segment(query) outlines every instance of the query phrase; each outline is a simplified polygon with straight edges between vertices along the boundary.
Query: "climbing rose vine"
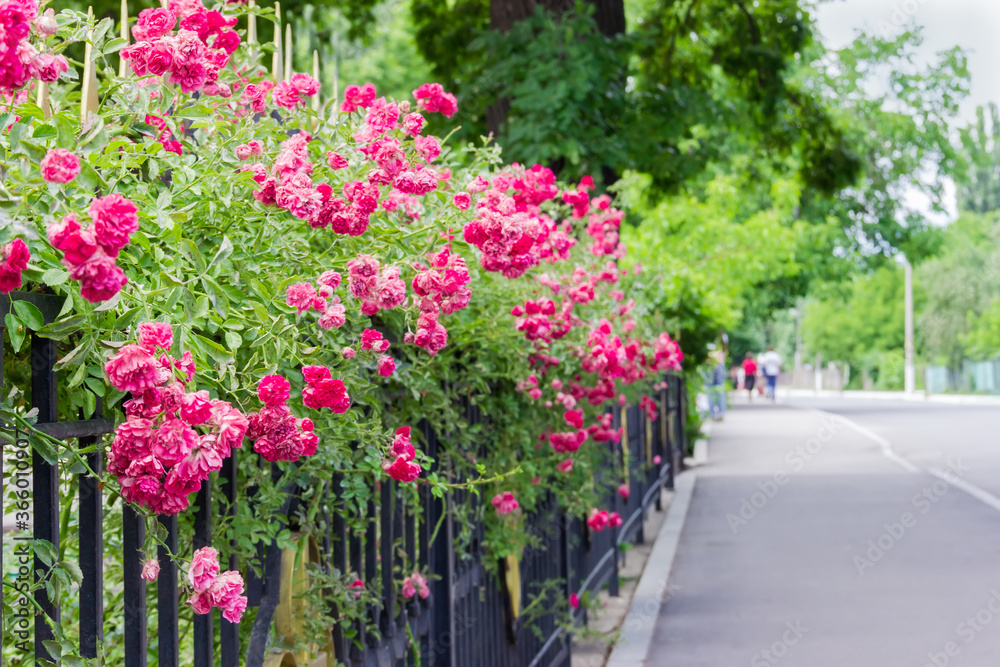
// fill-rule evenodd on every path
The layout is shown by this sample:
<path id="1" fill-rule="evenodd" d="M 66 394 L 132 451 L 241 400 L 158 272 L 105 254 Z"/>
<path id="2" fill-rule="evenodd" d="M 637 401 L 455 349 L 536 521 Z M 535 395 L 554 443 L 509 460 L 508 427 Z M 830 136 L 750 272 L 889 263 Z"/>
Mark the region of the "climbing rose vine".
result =
<path id="1" fill-rule="evenodd" d="M 662 287 L 656 275 L 631 264 L 618 234 L 626 214 L 588 178 L 568 185 L 543 165 L 504 165 L 494 145 L 455 145 L 444 139 L 462 102 L 436 82 L 420 85 L 407 99 L 391 100 L 370 83 L 357 82 L 328 103 L 317 79 L 299 72 L 277 82 L 263 66 L 271 54 L 247 42 L 241 5 L 206 8 L 200 0 L 174 0 L 139 13 L 127 45 L 108 37 L 116 32 L 76 11 L 43 11 L 31 0 L 0 0 L 0 207 L 0 293 L 21 289 L 58 296 L 65 305 L 49 325 L 25 305 L 5 315 L 8 331 L 30 328 L 58 342 L 67 418 L 95 415 L 98 401 L 117 426 L 104 446 L 107 488 L 152 516 L 183 513 L 229 457 L 237 456 L 236 501 L 266 521 L 220 522 L 215 547 L 245 563 L 280 531 L 273 521 L 288 488 L 315 499 L 335 475 L 346 492 L 337 511 L 353 522 L 390 482 L 414 499 L 423 484 L 441 496 L 454 484 L 483 485 L 488 529 L 485 546 L 500 557 L 517 553 L 528 543 L 523 521 L 549 493 L 596 532 L 622 524 L 610 507 L 618 483 L 603 489 L 601 479 L 623 434 L 610 412 L 631 401 L 653 418 L 659 410 L 652 388 L 684 358 L 654 307 Z M 238 572 L 220 572 L 216 548 L 186 545 L 175 555 L 188 571 L 186 600 L 198 615 L 219 607 L 227 620 L 238 622 L 247 604 Z M 80 112 L 81 91 L 62 52 L 92 29 L 100 106 Z M 415 570 L 399 584 L 404 598 L 429 595 L 425 576 Z M 339 588 L 363 606 L 364 581 L 345 571 Z M 143 578 L 157 579 L 159 561 L 146 560 Z M 23 336 L 11 339 L 11 354 L 24 356 Z M 299 522 L 304 533 L 316 526 L 313 516 Z M 157 537 L 151 520 L 147 553 Z"/>

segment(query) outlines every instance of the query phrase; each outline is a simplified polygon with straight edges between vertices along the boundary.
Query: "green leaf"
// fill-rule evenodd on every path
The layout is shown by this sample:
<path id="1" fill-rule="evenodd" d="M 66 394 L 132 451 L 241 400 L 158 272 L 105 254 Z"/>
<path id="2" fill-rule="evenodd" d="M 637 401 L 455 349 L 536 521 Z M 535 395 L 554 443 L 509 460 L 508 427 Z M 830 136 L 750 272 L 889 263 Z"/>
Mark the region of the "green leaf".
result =
<path id="1" fill-rule="evenodd" d="M 13 306 L 20 319 L 27 327 L 33 331 L 37 331 L 44 326 L 44 318 L 40 310 L 32 303 L 25 301 L 13 301 Z"/>
<path id="2" fill-rule="evenodd" d="M 7 331 L 14 353 L 19 351 L 26 335 L 27 329 L 17 318 L 13 313 L 7 313 L 4 319 Z"/>
<path id="3" fill-rule="evenodd" d="M 68 572 L 71 579 L 78 584 L 82 582 L 83 576 L 78 564 L 73 559 L 66 559 L 59 564 Z"/>
<path id="4" fill-rule="evenodd" d="M 81 364 L 76 371 L 70 380 L 67 386 L 68 389 L 74 389 L 82 383 L 87 374 L 88 369 L 85 364 Z"/>
<path id="5" fill-rule="evenodd" d="M 97 312 L 104 312 L 109 311 L 113 309 L 117 306 L 121 299 L 122 292 L 118 292 L 110 299 L 94 309 L 96 313 Z"/>
<path id="6" fill-rule="evenodd" d="M 80 362 L 85 354 L 89 352 L 93 346 L 91 341 L 87 342 L 77 346 L 55 364 L 55 370 L 60 370 L 75 365 Z"/>
<path id="7" fill-rule="evenodd" d="M 234 331 L 226 331 L 225 336 L 226 343 L 230 350 L 235 353 L 242 344 L 242 337 Z"/>
<path id="8" fill-rule="evenodd" d="M 40 329 L 38 333 L 40 336 L 54 340 L 61 340 L 83 328 L 87 322 L 87 316 L 82 314 L 78 314 L 63 320 L 59 320 L 49 324 Z M 72 303 L 72 299 L 67 299 L 67 303 Z"/>
<path id="9" fill-rule="evenodd" d="M 32 135 L 32 137 L 36 139 L 45 138 L 56 136 L 57 132 L 56 128 L 53 125 L 45 124 L 36 127 Z"/>
<path id="10" fill-rule="evenodd" d="M 58 559 L 58 552 L 55 548 L 52 543 L 41 539 L 34 539 L 29 541 L 34 551 L 34 555 L 40 559 L 45 565 L 50 566 Z"/>
<path id="11" fill-rule="evenodd" d="M 46 271 L 42 275 L 42 281 L 49 286 L 56 286 L 65 282 L 69 276 L 69 272 L 59 269 L 52 268 Z"/>
<path id="12" fill-rule="evenodd" d="M 208 268 L 211 268 L 223 261 L 231 255 L 234 249 L 233 244 L 227 236 L 223 236 L 222 242 L 216 254 L 211 261 Z"/>

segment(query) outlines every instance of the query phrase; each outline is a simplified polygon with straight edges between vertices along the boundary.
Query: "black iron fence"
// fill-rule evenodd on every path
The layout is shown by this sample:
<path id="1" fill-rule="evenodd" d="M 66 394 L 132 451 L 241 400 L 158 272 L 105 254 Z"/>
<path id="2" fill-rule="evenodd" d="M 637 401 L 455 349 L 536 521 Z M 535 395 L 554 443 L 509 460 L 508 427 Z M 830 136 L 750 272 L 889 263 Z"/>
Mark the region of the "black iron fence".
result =
<path id="1" fill-rule="evenodd" d="M 365 510 L 363 534 L 350 529 L 337 502 L 344 478 L 336 472 L 325 483 L 327 533 L 306 549 L 306 559 L 326 572 L 357 572 L 377 595 L 365 618 L 306 637 L 279 611 L 292 599 L 289 554 L 275 543 L 258 550 L 256 563 L 263 575 L 232 558 L 227 568 L 244 570 L 249 606 L 257 609 L 252 630 L 242 635 L 216 612 L 194 618 L 190 655 L 181 649 L 177 568 L 167 554 L 178 547 L 178 517 L 159 517 L 166 548 L 159 549 L 155 630 L 147 621 L 147 584 L 141 577 L 146 518 L 126 505 L 122 507 L 123 608 L 104 609 L 104 492 L 98 479 L 88 473 L 78 474 L 76 499 L 60 498 L 60 460 L 33 450 L 30 463 L 33 538 L 55 544 L 78 539 L 79 652 L 83 657 L 98 658 L 107 623 L 122 628 L 125 667 L 142 667 L 155 660 L 161 667 L 222 665 L 255 667 L 304 664 L 304 654 L 274 647 L 305 640 L 321 659 L 307 664 L 402 667 L 559 667 L 570 664 L 571 640 L 560 621 L 570 594 L 603 589 L 616 596 L 622 542 L 643 542 L 643 518 L 652 507 L 660 508 L 661 488 L 670 488 L 685 453 L 686 392 L 683 377 L 668 374 L 659 389 L 656 420 L 637 406 L 613 408 L 615 427 L 625 426 L 622 441 L 608 444 L 614 462 L 608 473 L 630 484 L 628 498 L 612 493 L 604 506 L 621 514 L 622 526 L 593 533 L 580 518 L 559 513 L 551 497 L 526 521 L 535 541 L 519 559 L 488 563 L 482 522 L 460 526 L 453 506 L 475 507 L 478 500 L 461 487 L 438 499 L 425 484 L 414 502 L 391 481 L 375 482 Z M 85 421 L 59 422 L 56 342 L 31 333 L 30 338 L 31 403 L 37 412 L 37 428 L 59 440 L 78 439 L 81 445 L 93 444 L 113 430 L 114 420 L 97 415 Z M 237 449 L 219 474 L 222 498 L 213 499 L 211 484 L 204 484 L 194 504 L 193 533 L 195 549 L 212 543 L 213 512 L 236 513 Z M 430 573 L 428 598 L 401 598 L 395 578 L 402 567 Z M 63 303 L 60 298 L 16 292 L 9 297 L 34 302 L 48 324 L 56 319 Z M 35 659 L 52 659 L 45 642 L 54 637 L 42 613 L 33 615 Z M 60 612 L 43 586 L 34 592 L 35 608 L 59 623 Z M 61 534 L 60 510 L 73 503 L 78 516 L 78 534 Z M 432 425 L 421 424 L 428 456 L 437 461 L 442 446 Z M 301 499 L 291 487 L 279 516 L 294 517 Z M 101 472 L 104 453 L 98 448 L 86 456 L 90 470 Z M 32 569 L 35 579 L 46 576 L 48 565 L 36 555 Z M 465 414 L 470 423 L 482 422 L 476 406 L 469 404 Z M 6 484 L 27 473 L 24 469 L 3 471 Z M 0 297 L 0 311 L 9 312 L 10 302 Z M 520 614 L 529 605 L 542 613 Z M 279 480 L 280 471 L 273 465 L 272 477 Z"/>

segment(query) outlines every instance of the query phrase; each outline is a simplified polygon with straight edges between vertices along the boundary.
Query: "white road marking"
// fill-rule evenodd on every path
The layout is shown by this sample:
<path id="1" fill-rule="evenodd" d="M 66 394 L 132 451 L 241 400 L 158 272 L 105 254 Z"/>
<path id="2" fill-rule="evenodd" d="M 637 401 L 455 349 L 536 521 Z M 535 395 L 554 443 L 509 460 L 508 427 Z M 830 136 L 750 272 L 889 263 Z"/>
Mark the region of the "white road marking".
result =
<path id="1" fill-rule="evenodd" d="M 925 469 L 904 458 L 895 452 L 890 441 L 867 428 L 851 420 L 836 414 L 817 409 L 815 412 L 833 416 L 838 419 L 845 425 L 876 442 L 880 447 L 884 456 L 912 473 L 926 472 L 942 480 L 995 510 L 1000 511 L 1000 498 L 993 494 L 971 483 L 961 479 L 951 472 L 947 472 L 932 468 Z"/>
<path id="2" fill-rule="evenodd" d="M 898 455 L 894 450 L 891 444 L 886 438 L 859 424 L 838 414 L 820 410 L 816 410 L 816 412 L 834 417 L 846 426 L 872 440 L 878 444 L 884 456 L 908 471 L 912 473 L 917 473 L 922 472 L 922 469 L 908 460 Z"/>

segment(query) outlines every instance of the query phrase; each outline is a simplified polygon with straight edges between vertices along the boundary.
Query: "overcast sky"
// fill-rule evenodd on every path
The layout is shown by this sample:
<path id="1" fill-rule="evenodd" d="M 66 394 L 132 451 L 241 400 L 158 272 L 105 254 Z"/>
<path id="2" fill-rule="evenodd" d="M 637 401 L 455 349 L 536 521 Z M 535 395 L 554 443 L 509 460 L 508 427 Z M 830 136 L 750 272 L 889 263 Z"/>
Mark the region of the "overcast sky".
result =
<path id="1" fill-rule="evenodd" d="M 876 34 L 892 36 L 911 23 L 923 27 L 924 42 L 918 53 L 928 61 L 937 53 L 957 45 L 966 50 L 971 78 L 970 95 L 961 105 L 959 122 L 964 125 L 975 120 L 975 107 L 991 102 L 1000 103 L 1000 0 L 827 0 L 820 4 L 814 15 L 826 44 L 832 48 L 840 48 L 848 43 L 859 29 L 873 30 Z M 935 224 L 946 224 L 957 216 L 953 185 L 948 183 L 945 205 L 949 212 L 943 216 L 930 212 L 924 196 L 917 190 L 908 191 L 904 197 L 910 207 L 927 210 L 926 216 Z"/>
<path id="2" fill-rule="evenodd" d="M 878 35 L 884 30 L 898 30 L 909 21 L 924 27 L 925 40 L 920 53 L 929 59 L 937 52 L 959 45 L 968 53 L 971 78 L 971 96 L 963 103 L 961 116 L 965 121 L 974 119 L 976 106 L 991 102 L 1000 103 L 1000 0 L 826 0 L 816 12 L 819 28 L 827 44 L 836 49 L 850 42 L 858 28 L 874 29 Z"/>

